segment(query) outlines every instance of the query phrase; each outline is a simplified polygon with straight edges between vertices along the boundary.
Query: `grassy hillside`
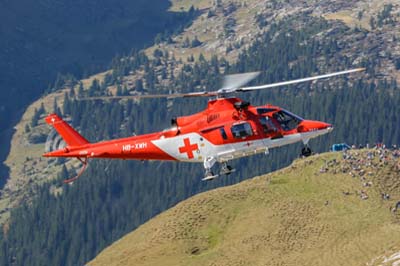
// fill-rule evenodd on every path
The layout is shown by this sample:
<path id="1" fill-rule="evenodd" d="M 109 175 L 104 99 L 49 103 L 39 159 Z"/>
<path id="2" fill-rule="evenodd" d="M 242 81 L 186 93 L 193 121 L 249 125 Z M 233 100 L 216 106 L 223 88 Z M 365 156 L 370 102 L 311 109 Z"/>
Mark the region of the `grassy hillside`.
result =
<path id="1" fill-rule="evenodd" d="M 400 215 L 389 210 L 400 198 L 400 160 L 392 158 L 391 154 L 387 154 L 387 160 L 381 163 L 376 150 L 371 152 L 376 154 L 372 160 L 367 158 L 368 151 L 352 151 L 349 159 L 344 160 L 340 153 L 333 153 L 318 155 L 296 161 L 289 167 L 271 174 L 254 178 L 232 186 L 218 189 L 197 195 L 181 203 L 151 220 L 100 253 L 89 265 L 93 266 L 108 265 L 364 265 L 384 262 L 385 258 L 400 249 Z M 381 193 L 387 193 L 391 196 L 389 200 L 382 199 Z"/>

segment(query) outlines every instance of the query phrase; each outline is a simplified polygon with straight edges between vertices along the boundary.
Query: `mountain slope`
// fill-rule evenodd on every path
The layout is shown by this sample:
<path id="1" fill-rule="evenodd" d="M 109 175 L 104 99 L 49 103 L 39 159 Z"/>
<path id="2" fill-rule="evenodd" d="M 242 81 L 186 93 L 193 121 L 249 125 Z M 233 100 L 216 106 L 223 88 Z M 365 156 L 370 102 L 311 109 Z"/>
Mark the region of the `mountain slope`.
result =
<path id="1" fill-rule="evenodd" d="M 323 154 L 296 161 L 289 167 L 271 174 L 254 178 L 232 186 L 218 189 L 197 195 L 183 202 L 163 213 L 116 242 L 97 256 L 89 265 L 93 266 L 102 265 L 267 265 L 338 265 L 363 265 L 386 252 L 400 249 L 400 223 L 399 216 L 388 209 L 400 199 L 400 159 L 393 159 L 389 153 L 387 163 L 379 162 L 377 150 L 374 159 L 368 160 L 368 151 L 363 151 L 352 151 L 349 159 L 343 160 L 338 153 Z M 383 200 L 380 193 L 390 193 L 391 200 Z"/>
<path id="2" fill-rule="evenodd" d="M 320 64 L 321 73 L 340 64 L 351 63 L 355 66 L 368 65 L 370 81 L 377 79 L 400 80 L 400 52 L 395 37 L 400 31 L 400 27 L 392 25 L 384 19 L 381 26 L 371 31 L 354 31 L 330 20 L 342 19 L 347 23 L 348 17 L 355 18 L 357 11 L 363 11 L 363 21 L 375 17 L 377 22 L 385 4 L 391 3 L 393 7 L 386 18 L 398 19 L 400 7 L 392 0 L 382 2 L 375 0 L 370 10 L 366 1 L 357 1 L 350 3 L 338 1 L 330 5 L 292 1 L 285 3 L 273 4 L 260 1 L 249 0 L 239 4 L 230 0 L 225 1 L 212 3 L 205 1 L 172 1 L 172 10 L 188 9 L 193 5 L 200 10 L 200 14 L 194 22 L 180 34 L 173 37 L 171 41 L 164 40 L 145 51 L 152 58 L 157 50 L 164 54 L 159 63 L 152 63 L 150 70 L 143 66 L 132 70 L 128 67 L 122 71 L 113 70 L 106 72 L 115 77 L 113 83 L 104 85 L 109 92 L 115 93 L 118 86 L 127 88 L 129 93 L 137 93 L 135 83 L 142 79 L 146 92 L 152 92 L 147 80 L 146 76 L 155 76 L 156 81 L 153 85 L 157 89 L 173 88 L 178 91 L 192 88 L 186 84 L 171 82 L 171 76 L 185 76 L 184 63 L 192 67 L 195 62 L 185 62 L 192 54 L 196 59 L 201 52 L 207 58 L 214 56 L 222 56 L 231 63 L 237 60 L 238 55 L 257 41 L 263 42 L 261 36 L 275 26 L 277 21 L 294 20 L 295 27 L 312 30 L 312 26 L 307 24 L 315 18 L 321 16 L 329 19 L 329 28 L 314 32 L 312 39 L 321 43 L 326 43 L 324 50 L 330 50 L 328 58 L 318 49 L 312 54 Z M 28 107 L 16 129 L 11 142 L 10 152 L 5 162 L 10 170 L 9 177 L 3 176 L 0 183 L 7 183 L 0 193 L 0 223 L 8 219 L 8 210 L 18 205 L 29 187 L 38 180 L 45 181 L 54 177 L 62 167 L 53 168 L 52 164 L 47 168 L 47 161 L 41 159 L 40 155 L 44 148 L 44 143 L 33 143 L 29 139 L 36 134 L 46 137 L 49 129 L 42 123 L 43 113 L 38 125 L 26 131 L 34 114 L 34 109 L 39 107 L 43 103 L 47 113 L 52 112 L 55 97 L 60 107 L 63 100 L 63 93 L 70 90 L 67 85 L 67 90 L 59 90 L 39 99 Z M 285 78 L 284 71 L 277 66 L 282 62 L 276 62 L 265 67 L 260 64 L 254 64 L 258 68 L 253 70 L 267 70 L 273 79 L 267 81 L 279 81 Z M 300 57 L 295 58 L 288 63 L 292 69 L 290 76 L 301 73 L 300 77 L 305 75 L 303 67 L 314 58 Z M 185 45 L 186 39 L 191 43 L 195 36 L 200 40 L 200 46 Z M 194 89 L 216 89 L 206 87 L 204 82 L 193 83 Z M 251 50 L 241 55 L 251 58 L 259 56 Z M 102 84 L 106 74 L 95 76 Z M 290 51 L 278 51 L 284 59 Z M 268 49 L 276 49 L 269 45 L 274 45 L 275 39 L 268 43 Z M 302 18 L 289 18 L 298 12 Z M 50 174 L 42 175 L 42 169 L 47 169 Z M 396 58 L 399 58 L 399 69 L 396 69 Z M 127 62 L 128 57 L 120 58 L 121 62 Z M 91 82 L 83 81 L 87 89 Z M 302 44 L 292 49 L 301 49 Z M 195 69 L 193 76 L 200 72 Z M 384 50 L 391 53 L 382 54 Z M 343 19 L 343 11 L 347 17 Z M 351 27 L 358 23 L 352 22 Z M 313 12 L 308 12 L 312 6 Z M 308 44 L 309 50 L 313 44 Z M 354 6 L 355 10 L 348 11 Z"/>
<path id="3" fill-rule="evenodd" d="M 118 53 L 126 53 L 135 47 L 142 48 L 152 42 L 157 33 L 162 32 L 169 27 L 182 27 L 182 15 L 166 11 L 171 4 L 167 1 L 158 0 L 146 1 L 135 1 L 119 0 L 114 2 L 104 1 L 91 2 L 86 0 L 68 1 L 30 1 L 24 0 L 0 2 L 0 58 L 0 69 L 2 76 L 0 83 L 3 92 L 0 96 L 0 124 L 2 131 L 10 122 L 10 116 L 42 93 L 49 83 L 53 81 L 57 73 L 72 73 L 79 76 L 104 69 L 113 56 Z"/>
<path id="4" fill-rule="evenodd" d="M 368 72 L 361 82 L 351 78 L 345 83 L 341 79 L 325 81 L 318 84 L 304 84 L 300 90 L 279 90 L 245 95 L 254 104 L 275 103 L 307 118 L 332 122 L 336 131 L 312 143 L 313 150 L 327 150 L 329 143 L 339 142 L 360 143 L 383 141 L 387 144 L 399 143 L 400 132 L 394 121 L 399 121 L 399 91 L 394 81 L 399 72 L 394 63 L 400 53 L 395 36 L 400 29 L 399 25 L 385 24 L 372 31 L 350 27 L 334 19 L 342 9 L 351 9 L 350 17 L 358 13 L 352 9 L 355 2 L 340 1 L 330 4 L 292 1 L 278 2 L 275 7 L 268 1 L 246 1 L 240 4 L 227 0 L 220 6 L 213 6 L 207 1 L 196 1 L 202 8 L 211 6 L 210 18 L 205 8 L 191 27 L 179 35 L 163 41 L 146 52 L 150 59 L 136 53 L 113 59 L 112 70 L 99 77 L 97 82 L 83 82 L 84 87 L 96 94 L 117 93 L 146 93 L 211 89 L 218 88 L 217 79 L 223 73 L 265 70 L 257 82 L 266 83 L 358 66 L 367 66 Z M 234 175 L 217 179 L 211 183 L 199 182 L 203 174 L 201 165 L 144 163 L 121 161 L 94 160 L 83 177 L 72 186 L 63 186 L 60 179 L 73 176 L 79 165 L 73 166 L 73 161 L 66 162 L 67 171 L 63 171 L 63 161 L 45 160 L 39 156 L 46 145 L 32 136 L 50 131 L 42 122 L 43 114 L 36 126 L 30 126 L 35 109 L 43 102 L 46 112 L 53 112 L 55 97 L 60 108 L 63 102 L 69 102 L 69 108 L 63 108 L 63 115 L 91 141 L 121 137 L 159 130 L 168 126 L 171 117 L 195 112 L 204 107 L 205 102 L 185 101 L 108 102 L 101 103 L 77 102 L 73 99 L 71 87 L 64 90 L 50 94 L 30 107 L 17 129 L 8 162 L 12 171 L 5 190 L 1 191 L 0 208 L 14 208 L 11 217 L 5 225 L 4 236 L 0 242 L 0 264 L 27 265 L 81 265 L 92 258 L 103 248 L 157 214 L 191 195 L 214 187 L 233 183 L 287 164 L 298 154 L 300 147 L 295 145 L 271 151 L 266 163 L 260 156 L 232 162 L 239 169 Z M 198 53 L 204 51 L 204 56 L 219 55 L 210 61 L 196 60 Z M 202 44 L 198 46 L 190 44 L 196 34 Z M 8 212 L 0 210 L 0 221 L 8 219 Z M 190 1 L 176 1 L 186 8 L 190 6 Z M 331 11 L 328 22 L 319 16 Z M 390 13 L 394 18 L 399 10 L 399 4 Z M 375 16 L 383 8 L 379 7 L 370 11 Z M 136 86 L 136 81 L 142 81 L 142 86 Z M 75 88 L 74 95 L 79 94 L 79 88 Z M 59 179 L 51 181 L 60 172 Z M 235 61 L 239 49 L 242 53 Z M 185 40 L 187 36 L 189 41 L 189 48 Z M 212 37 L 209 41 L 203 37 Z"/>

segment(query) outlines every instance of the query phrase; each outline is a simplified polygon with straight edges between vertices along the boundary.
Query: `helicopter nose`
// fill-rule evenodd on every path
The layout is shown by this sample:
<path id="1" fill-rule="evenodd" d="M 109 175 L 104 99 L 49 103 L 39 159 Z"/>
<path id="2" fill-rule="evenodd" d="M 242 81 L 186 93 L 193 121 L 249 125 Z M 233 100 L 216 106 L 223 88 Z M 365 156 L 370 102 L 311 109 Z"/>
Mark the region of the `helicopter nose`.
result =
<path id="1" fill-rule="evenodd" d="M 332 124 L 326 123 L 325 122 L 315 121 L 318 123 L 315 123 L 317 128 L 319 129 L 317 130 L 329 129 L 327 130 L 332 130 L 333 128 Z"/>
<path id="2" fill-rule="evenodd" d="M 332 124 L 327 123 L 319 121 L 307 120 L 305 120 L 301 122 L 298 128 L 298 131 L 301 132 L 306 132 L 324 130 L 328 130 L 328 132 L 330 132 L 334 129 L 333 128 Z"/>

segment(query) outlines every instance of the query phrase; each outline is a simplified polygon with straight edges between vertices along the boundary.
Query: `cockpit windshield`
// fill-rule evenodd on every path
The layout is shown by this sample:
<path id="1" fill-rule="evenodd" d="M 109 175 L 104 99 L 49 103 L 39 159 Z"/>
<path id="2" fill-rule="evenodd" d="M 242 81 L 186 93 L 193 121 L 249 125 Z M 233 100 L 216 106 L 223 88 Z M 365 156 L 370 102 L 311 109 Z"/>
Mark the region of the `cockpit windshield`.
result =
<path id="1" fill-rule="evenodd" d="M 300 117 L 285 110 L 281 110 L 273 114 L 273 118 L 275 118 L 281 126 L 284 131 L 288 131 L 297 128 L 298 125 L 303 119 Z"/>

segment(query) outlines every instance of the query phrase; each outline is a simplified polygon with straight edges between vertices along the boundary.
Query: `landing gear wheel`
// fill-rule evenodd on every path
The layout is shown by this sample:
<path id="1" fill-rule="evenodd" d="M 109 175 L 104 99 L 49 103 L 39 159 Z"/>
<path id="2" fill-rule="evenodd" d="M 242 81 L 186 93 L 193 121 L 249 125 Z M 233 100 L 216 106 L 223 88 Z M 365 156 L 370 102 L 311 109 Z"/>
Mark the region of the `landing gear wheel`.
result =
<path id="1" fill-rule="evenodd" d="M 310 156 L 311 154 L 312 156 L 312 152 L 311 149 L 307 146 L 306 146 L 302 148 L 301 152 L 301 156 L 306 157 Z"/>

